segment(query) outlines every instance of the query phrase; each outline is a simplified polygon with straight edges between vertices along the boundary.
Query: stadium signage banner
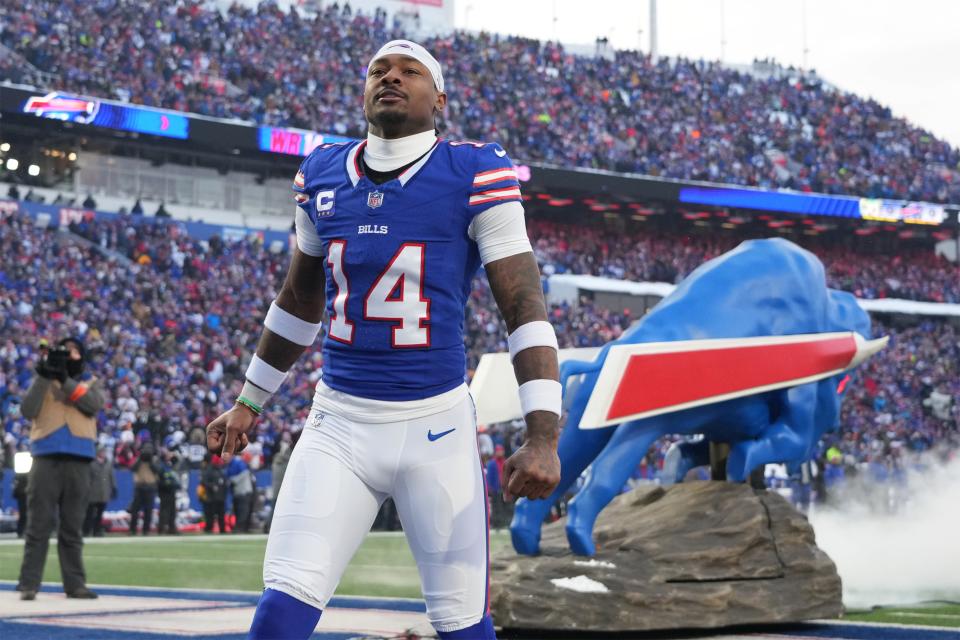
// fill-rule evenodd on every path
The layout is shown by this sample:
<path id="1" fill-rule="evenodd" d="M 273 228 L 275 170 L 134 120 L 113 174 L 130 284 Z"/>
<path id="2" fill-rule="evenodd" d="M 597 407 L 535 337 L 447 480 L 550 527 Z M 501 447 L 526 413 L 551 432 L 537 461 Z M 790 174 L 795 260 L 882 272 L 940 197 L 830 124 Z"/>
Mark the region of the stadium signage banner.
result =
<path id="1" fill-rule="evenodd" d="M 861 217 L 866 220 L 871 220 L 933 225 L 943 224 L 948 218 L 948 211 L 941 205 L 922 202 L 908 202 L 893 200 L 874 199 L 862 198 L 859 202 Z"/>
<path id="2" fill-rule="evenodd" d="M 189 137 L 189 119 L 183 114 L 171 111 L 123 104 L 111 101 L 84 97 L 58 92 L 51 92 L 44 94 L 34 94 L 27 97 L 20 108 L 21 113 L 42 118 L 103 127 L 185 140 Z"/>
<path id="3" fill-rule="evenodd" d="M 933 203 L 823 195 L 819 194 L 726 187 L 710 187 L 691 186 L 679 188 L 679 201 L 686 203 L 780 212 L 804 215 L 821 215 L 913 224 L 940 225 L 948 220 L 948 213 L 945 206 Z"/>
<path id="4" fill-rule="evenodd" d="M 258 147 L 260 151 L 299 156 L 306 156 L 315 148 L 321 144 L 328 143 L 349 142 L 353 139 L 343 136 L 319 133 L 300 129 L 263 126 L 259 126 L 258 131 Z"/>

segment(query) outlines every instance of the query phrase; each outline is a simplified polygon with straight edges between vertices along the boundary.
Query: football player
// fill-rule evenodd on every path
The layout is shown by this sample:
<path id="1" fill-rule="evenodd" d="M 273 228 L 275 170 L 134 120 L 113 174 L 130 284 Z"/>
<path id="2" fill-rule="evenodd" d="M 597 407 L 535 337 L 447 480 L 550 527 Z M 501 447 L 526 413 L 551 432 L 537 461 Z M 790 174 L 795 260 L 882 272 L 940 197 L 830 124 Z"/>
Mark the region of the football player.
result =
<path id="1" fill-rule="evenodd" d="M 505 322 L 527 428 L 523 445 L 504 463 L 504 497 L 547 498 L 560 480 L 556 449 L 561 402 L 555 334 L 547 319 L 539 271 L 526 234 L 519 184 L 512 161 L 497 143 L 451 142 L 437 138 L 435 120 L 447 103 L 440 64 L 424 47 L 409 41 L 396 40 L 385 44 L 369 61 L 362 105 L 370 129 L 364 142 L 319 145 L 304 161 L 294 180 L 297 243 L 286 280 L 266 316 L 264 330 L 236 405 L 208 425 L 208 448 L 228 459 L 243 448 L 257 419 L 295 361 L 317 336 L 325 310 L 328 318 L 323 345 L 324 367 L 302 435 L 293 453 L 277 501 L 264 564 L 264 588 L 251 629 L 250 638 L 308 638 L 385 498 L 393 498 L 418 567 L 429 619 L 442 639 L 495 638 L 488 602 L 488 521 L 483 475 L 477 445 L 475 408 L 465 383 L 464 312 L 473 277 L 482 264 Z"/>

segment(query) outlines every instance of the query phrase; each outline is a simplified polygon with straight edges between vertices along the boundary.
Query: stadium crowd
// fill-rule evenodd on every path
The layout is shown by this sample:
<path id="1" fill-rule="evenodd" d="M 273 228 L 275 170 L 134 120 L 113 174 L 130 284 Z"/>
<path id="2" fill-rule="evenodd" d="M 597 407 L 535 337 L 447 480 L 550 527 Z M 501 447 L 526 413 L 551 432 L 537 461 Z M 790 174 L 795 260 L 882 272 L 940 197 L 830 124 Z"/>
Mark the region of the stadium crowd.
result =
<path id="1" fill-rule="evenodd" d="M 960 443 L 960 333 L 954 325 L 929 319 L 912 327 L 900 329 L 874 321 L 874 331 L 892 338 L 882 358 L 873 358 L 863 367 L 843 406 L 841 421 L 843 429 L 826 437 L 824 443 L 827 447 L 835 446 L 844 454 L 859 460 L 872 460 L 908 451 L 923 452 L 943 443 L 951 443 L 955 449 Z M 892 451 L 902 447 L 900 452 Z"/>
<path id="2" fill-rule="evenodd" d="M 704 262 L 734 248 L 744 237 L 737 234 L 706 234 L 693 236 L 659 230 L 655 233 L 604 228 L 596 225 L 571 226 L 536 219 L 528 225 L 538 259 L 546 274 L 561 273 L 587 274 L 626 280 L 677 283 Z M 825 263 L 828 286 L 851 292 L 863 299 L 900 298 L 922 301 L 960 303 L 960 266 L 934 254 L 928 247 L 899 246 L 895 255 L 875 250 L 868 251 L 840 245 L 836 241 L 805 237 L 797 242 L 813 252 Z"/>
<path id="3" fill-rule="evenodd" d="M 897 117 L 877 102 L 832 88 L 812 73 L 781 72 L 755 75 L 710 62 L 662 58 L 657 61 L 638 51 L 616 51 L 610 56 L 575 56 L 558 44 L 515 37 L 457 32 L 424 41 L 444 66 L 449 96 L 448 114 L 442 126 L 451 138 L 498 139 L 518 159 L 682 178 L 830 193 L 960 202 L 960 150 Z M 0 0 L 0 41 L 35 68 L 58 77 L 56 89 L 215 116 L 357 136 L 365 130 L 359 97 L 366 56 L 388 40 L 405 35 L 381 12 L 368 16 L 332 2 L 316 15 L 282 11 L 270 1 L 253 8 L 235 4 L 223 11 L 201 0 L 163 0 L 134 4 L 111 0 Z M 25 80 L 23 65 L 0 61 L 0 79 Z"/>
<path id="4" fill-rule="evenodd" d="M 19 413 L 20 398 L 32 378 L 40 340 L 76 334 L 84 341 L 92 369 L 105 382 L 107 400 L 99 420 L 101 445 L 113 450 L 117 468 L 132 467 L 144 446 L 158 447 L 160 452 L 199 450 L 194 465 L 202 463 L 205 424 L 227 407 L 239 390 L 245 365 L 256 346 L 263 315 L 286 270 L 286 254 L 273 254 L 256 241 L 198 241 L 187 236 L 177 223 L 147 221 L 127 216 L 72 224 L 70 233 L 38 228 L 29 217 L 9 211 L 0 215 L 0 336 L 0 405 L 7 462 L 15 450 L 26 448 L 29 424 Z M 892 336 L 892 345 L 869 362 L 845 405 L 840 431 L 826 443 L 853 459 L 865 461 L 899 446 L 917 451 L 941 445 L 957 448 L 960 417 L 960 332 L 950 323 L 931 319 L 907 329 L 875 321 L 875 332 Z M 288 442 L 305 420 L 322 362 L 318 342 L 294 368 L 282 393 L 269 406 L 246 458 L 253 469 L 269 464 L 280 441 Z M 597 346 L 617 337 L 634 320 L 628 313 L 614 313 L 584 300 L 580 306 L 551 305 L 549 312 L 562 346 Z M 474 368 L 481 353 L 506 350 L 505 332 L 484 278 L 475 280 L 465 323 L 469 367 Z M 503 445 L 508 456 L 517 441 L 516 432 L 507 424 L 489 430 L 493 443 Z M 534 222 L 531 228 L 542 266 L 551 264 L 539 244 L 540 233 L 560 233 L 560 226 Z M 679 260 L 666 251 L 662 258 L 681 273 L 701 259 Z M 584 236 L 581 228 L 570 228 L 565 239 L 568 244 Z M 652 470 L 663 451 L 658 449 L 646 463 Z"/>

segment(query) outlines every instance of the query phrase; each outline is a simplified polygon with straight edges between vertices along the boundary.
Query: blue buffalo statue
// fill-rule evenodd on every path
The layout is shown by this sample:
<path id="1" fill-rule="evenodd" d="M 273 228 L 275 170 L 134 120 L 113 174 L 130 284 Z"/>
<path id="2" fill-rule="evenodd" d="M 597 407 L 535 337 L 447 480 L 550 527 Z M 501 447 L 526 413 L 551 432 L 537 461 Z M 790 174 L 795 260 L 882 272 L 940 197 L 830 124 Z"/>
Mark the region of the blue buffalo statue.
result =
<path id="1" fill-rule="evenodd" d="M 739 339 L 851 332 L 870 338 L 870 320 L 851 294 L 827 288 L 823 264 L 815 255 L 784 239 L 748 240 L 731 251 L 701 265 L 619 339 L 606 345 L 592 362 L 566 361 L 560 371 L 568 413 L 559 444 L 562 473 L 560 484 L 547 500 L 518 500 L 511 528 L 512 543 L 519 554 L 539 553 L 540 528 L 551 507 L 589 467 L 583 486 L 569 504 L 566 531 L 571 550 L 579 555 L 594 555 L 593 527 L 598 514 L 620 491 L 653 442 L 668 434 L 703 434 L 703 442 L 681 446 L 677 475 L 708 462 L 708 441 L 730 444 L 726 478 L 731 481 L 744 481 L 754 469 L 768 463 L 799 463 L 809 459 L 822 433 L 836 428 L 849 371 L 838 371 L 829 377 L 773 390 L 761 389 L 732 398 L 627 421 L 603 428 L 585 428 L 581 421 L 611 346 L 716 339 Z M 693 373 L 684 383 L 693 387 L 704 382 Z M 641 380 L 630 393 L 643 394 L 647 384 Z M 647 380 L 653 381 L 657 376 L 655 366 Z"/>

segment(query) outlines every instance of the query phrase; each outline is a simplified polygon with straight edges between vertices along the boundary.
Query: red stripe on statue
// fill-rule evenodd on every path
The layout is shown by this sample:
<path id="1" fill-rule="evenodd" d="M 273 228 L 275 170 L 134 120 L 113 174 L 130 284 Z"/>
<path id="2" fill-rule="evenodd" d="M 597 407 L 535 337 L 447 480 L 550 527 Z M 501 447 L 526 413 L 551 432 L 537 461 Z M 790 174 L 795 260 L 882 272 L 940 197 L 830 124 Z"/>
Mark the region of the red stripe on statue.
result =
<path id="1" fill-rule="evenodd" d="M 857 350 L 855 339 L 851 335 L 819 341 L 776 345 L 763 345 L 668 353 L 634 355 L 630 357 L 607 414 L 609 420 L 751 389 L 804 378 L 828 371 L 842 369 L 848 366 Z"/>

